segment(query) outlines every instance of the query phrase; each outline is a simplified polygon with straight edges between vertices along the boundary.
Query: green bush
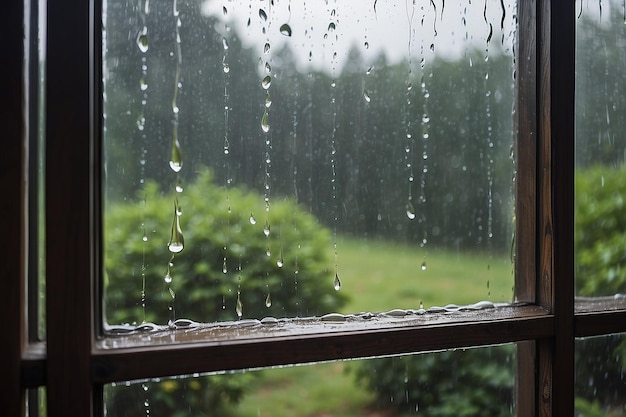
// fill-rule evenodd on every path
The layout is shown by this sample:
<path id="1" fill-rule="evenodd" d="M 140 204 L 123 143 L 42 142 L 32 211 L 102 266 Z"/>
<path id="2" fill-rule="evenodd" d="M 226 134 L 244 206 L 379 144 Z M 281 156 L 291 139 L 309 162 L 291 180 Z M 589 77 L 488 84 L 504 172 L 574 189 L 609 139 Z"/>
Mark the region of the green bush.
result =
<path id="1" fill-rule="evenodd" d="M 505 345 L 478 349 L 459 350 L 394 358 L 388 358 L 366 361 L 357 368 L 357 377 L 370 389 L 376 392 L 377 406 L 385 408 L 391 406 L 403 414 L 415 414 L 418 410 L 420 415 L 432 417 L 493 416 L 513 416 L 515 374 L 514 357 L 514 346 Z"/>
<path id="2" fill-rule="evenodd" d="M 203 171 L 196 182 L 175 196 L 182 211 L 180 219 L 185 245 L 183 251 L 175 255 L 169 268 L 175 299 L 170 295 L 165 278 L 172 255 L 167 248 L 174 216 L 174 192 L 163 192 L 154 184 L 147 184 L 144 191 L 146 201 L 112 204 L 105 210 L 105 263 L 106 277 L 105 316 L 111 324 L 149 322 L 166 323 L 173 318 L 168 309 L 173 300 L 175 318 L 182 317 L 202 322 L 237 320 L 236 303 L 238 290 L 243 304 L 243 318 L 252 318 L 319 315 L 335 311 L 346 302 L 345 294 L 334 290 L 330 234 L 314 217 L 289 200 L 272 199 L 269 212 L 265 212 L 265 204 L 261 195 L 238 187 L 220 187 L 213 184 L 211 172 Z M 145 319 L 141 304 L 142 270 L 145 275 Z M 269 237 L 264 234 L 266 219 L 270 226 Z M 266 306 L 267 294 L 271 294 L 271 307 Z M 250 215 L 256 216 L 256 224 L 251 224 Z"/>
<path id="3" fill-rule="evenodd" d="M 576 199 L 575 214 L 576 278 L 577 294 L 586 296 L 609 295 L 626 292 L 626 181 L 626 165 L 619 168 L 596 166 L 576 173 L 575 182 Z"/>
<path id="4" fill-rule="evenodd" d="M 345 294 L 334 290 L 332 262 L 329 255 L 332 245 L 329 231 L 320 225 L 317 219 L 297 206 L 293 201 L 272 199 L 270 209 L 266 214 L 264 197 L 243 188 L 215 186 L 210 171 L 200 173 L 197 181 L 176 196 L 182 214 L 180 218 L 185 246 L 173 259 L 168 247 L 174 214 L 174 198 L 171 192 L 163 192 L 153 183 L 146 184 L 144 194 L 135 202 L 110 204 L 105 211 L 105 318 L 111 324 L 152 322 L 163 324 L 174 318 L 186 318 L 203 322 L 237 320 L 236 303 L 238 290 L 243 304 L 243 318 L 285 317 L 316 315 L 336 311 L 346 302 Z M 253 374 L 244 373 L 136 384 L 106 387 L 108 414 L 114 416 L 145 415 L 144 397 L 148 402 L 151 416 L 203 415 L 207 412 L 226 415 L 227 404 L 237 402 L 244 394 Z M 171 285 L 175 298 L 171 296 L 165 278 L 170 260 Z M 142 271 L 145 276 L 145 312 L 142 306 Z M 270 226 L 269 237 L 264 232 L 266 219 Z M 267 293 L 271 294 L 271 307 L 266 305 Z M 251 215 L 256 216 L 256 225 L 250 222 Z M 175 317 L 168 309 L 173 302 Z"/>
<path id="5" fill-rule="evenodd" d="M 582 296 L 606 296 L 626 292 L 626 181 L 626 166 L 595 166 L 576 173 L 575 182 L 576 202 L 575 211 L 576 281 L 577 295 Z M 626 341 L 622 335 L 611 335 L 603 337 L 578 340 L 576 344 L 576 407 L 578 416 L 613 415 L 624 415 L 623 382 L 623 374 L 626 367 Z"/>

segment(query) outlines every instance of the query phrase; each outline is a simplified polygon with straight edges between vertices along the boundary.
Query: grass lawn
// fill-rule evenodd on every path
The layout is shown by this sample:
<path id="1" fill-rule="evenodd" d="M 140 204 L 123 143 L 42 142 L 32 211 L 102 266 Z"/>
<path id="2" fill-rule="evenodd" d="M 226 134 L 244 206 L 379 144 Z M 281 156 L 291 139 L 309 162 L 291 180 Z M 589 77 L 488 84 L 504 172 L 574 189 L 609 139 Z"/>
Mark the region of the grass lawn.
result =
<path id="1" fill-rule="evenodd" d="M 484 300 L 499 302 L 512 300 L 513 275 L 511 262 L 505 256 L 497 257 L 481 254 L 454 253 L 425 248 L 415 248 L 392 243 L 349 239 L 339 239 L 338 244 L 338 267 L 343 289 L 351 296 L 348 305 L 341 309 L 343 313 L 386 311 L 395 308 L 418 308 L 421 300 L 426 308 L 433 305 L 441 306 L 452 303 L 462 305 Z M 390 411 L 371 409 L 373 394 L 358 385 L 349 369 L 354 366 L 358 366 L 358 362 L 336 362 L 267 370 L 255 381 L 241 402 L 232 409 L 233 416 L 244 417 L 332 417 L 389 417 L 394 415 Z M 422 262 L 426 262 L 426 270 L 422 269 Z"/>

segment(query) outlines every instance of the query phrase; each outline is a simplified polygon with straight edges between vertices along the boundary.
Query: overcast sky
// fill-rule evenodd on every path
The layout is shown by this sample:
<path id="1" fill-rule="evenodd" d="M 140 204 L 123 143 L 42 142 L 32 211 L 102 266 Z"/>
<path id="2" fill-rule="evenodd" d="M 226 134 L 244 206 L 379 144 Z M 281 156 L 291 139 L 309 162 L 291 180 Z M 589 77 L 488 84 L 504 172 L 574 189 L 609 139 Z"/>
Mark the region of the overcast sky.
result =
<path id="1" fill-rule="evenodd" d="M 345 61 L 349 47 L 357 45 L 366 61 L 373 61 L 383 50 L 391 62 L 406 61 L 410 55 L 412 62 L 419 63 L 422 57 L 427 61 L 437 54 L 452 58 L 462 57 L 467 49 L 475 47 L 487 50 L 487 40 L 491 32 L 490 54 L 505 50 L 510 55 L 514 39 L 514 16 L 516 8 L 514 1 L 504 0 L 504 11 L 499 0 L 445 0 L 402 0 L 274 0 L 274 5 L 270 7 L 269 0 L 206 0 L 202 6 L 203 14 L 219 17 L 241 38 L 245 45 L 256 50 L 261 57 L 265 43 L 271 44 L 270 57 L 272 51 L 279 50 L 286 41 L 298 59 L 300 67 L 304 69 L 309 65 L 320 68 L 339 70 Z M 280 27 L 287 23 L 291 29 L 291 37 L 280 34 Z M 267 16 L 267 21 L 263 20 L 259 13 L 262 8 Z M 333 60 L 335 51 L 338 56 Z"/>

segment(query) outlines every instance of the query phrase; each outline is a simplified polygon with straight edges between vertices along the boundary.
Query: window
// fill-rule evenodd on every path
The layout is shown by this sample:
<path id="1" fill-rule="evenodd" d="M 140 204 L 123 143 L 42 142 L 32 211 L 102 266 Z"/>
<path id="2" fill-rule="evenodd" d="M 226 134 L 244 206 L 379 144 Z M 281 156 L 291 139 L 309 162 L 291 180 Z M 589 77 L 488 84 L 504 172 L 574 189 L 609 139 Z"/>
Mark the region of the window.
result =
<path id="1" fill-rule="evenodd" d="M 574 67 L 576 5 L 571 2 L 520 2 L 517 9 L 518 31 L 516 86 L 517 159 L 515 292 L 520 302 L 488 315 L 472 312 L 410 322 L 382 322 L 367 326 L 356 323 L 335 330 L 318 324 L 275 335 L 271 331 L 250 339 L 206 340 L 200 332 L 165 331 L 148 345 L 135 335 L 113 339 L 104 337 L 100 317 L 102 289 L 100 280 L 102 240 L 99 222 L 102 206 L 99 135 L 102 127 L 99 76 L 101 4 L 77 1 L 47 5 L 46 193 L 44 209 L 46 214 L 46 343 L 27 337 L 26 311 L 33 315 L 32 303 L 26 304 L 28 259 L 33 255 L 27 237 L 37 220 L 25 210 L 32 192 L 28 172 L 34 125 L 32 68 L 31 43 L 36 4 L 11 0 L 3 27 L 9 28 L 7 70 L 13 81 L 5 86 L 3 122 L 8 140 L 3 142 L 2 211 L 6 219 L 4 235 L 7 242 L 20 242 L 4 247 L 2 262 L 6 267 L 4 315 L 8 333 L 1 355 L 8 382 L 6 409 L 7 415 L 24 415 L 26 389 L 46 386 L 47 415 L 102 415 L 103 387 L 110 382 L 176 375 L 430 351 L 443 349 L 517 342 L 517 415 L 557 416 L 574 414 L 574 338 L 625 332 L 626 309 L 622 298 L 584 300 L 574 306 Z"/>

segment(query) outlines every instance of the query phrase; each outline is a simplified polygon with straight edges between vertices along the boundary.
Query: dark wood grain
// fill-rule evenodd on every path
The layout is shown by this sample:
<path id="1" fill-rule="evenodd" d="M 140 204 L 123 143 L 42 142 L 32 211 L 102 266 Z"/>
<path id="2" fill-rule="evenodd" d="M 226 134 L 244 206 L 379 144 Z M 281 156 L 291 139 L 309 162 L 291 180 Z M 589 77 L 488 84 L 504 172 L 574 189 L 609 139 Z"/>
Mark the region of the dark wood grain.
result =
<path id="1" fill-rule="evenodd" d="M 91 90 L 93 83 L 90 72 L 92 36 L 90 1 L 48 1 L 47 65 L 46 170 L 46 239 L 47 359 L 47 403 L 49 416 L 92 415 L 92 386 L 90 361 L 93 337 L 92 266 L 93 257 L 92 208 L 92 185 L 91 120 L 92 114 Z"/>

